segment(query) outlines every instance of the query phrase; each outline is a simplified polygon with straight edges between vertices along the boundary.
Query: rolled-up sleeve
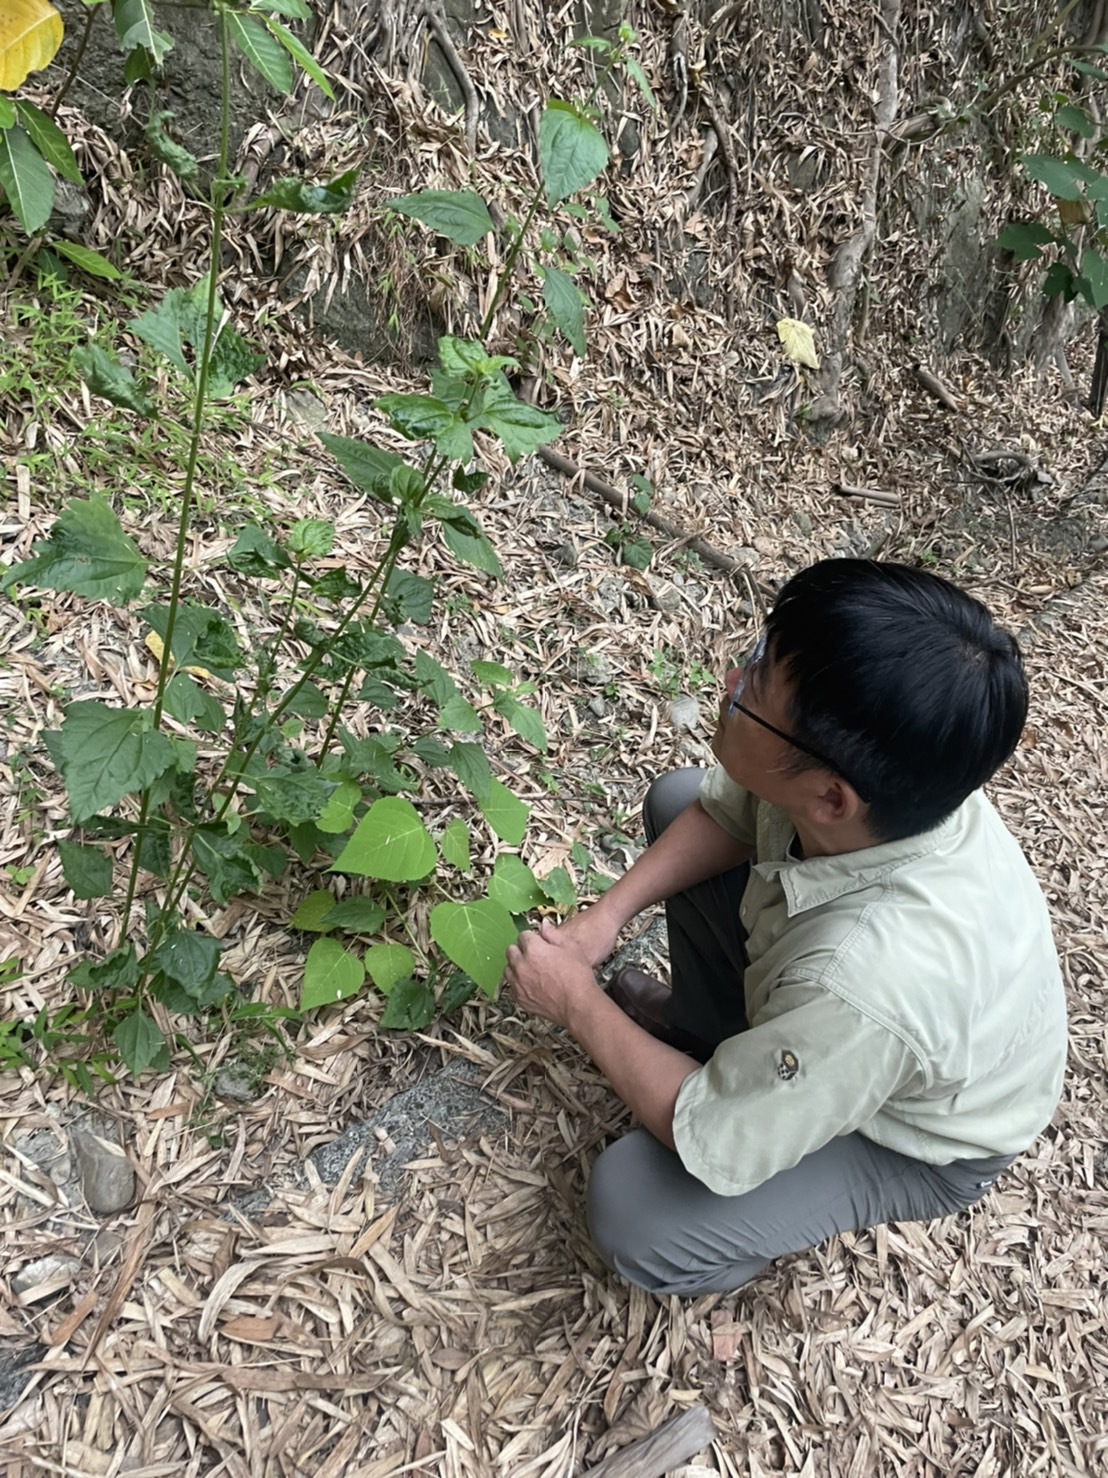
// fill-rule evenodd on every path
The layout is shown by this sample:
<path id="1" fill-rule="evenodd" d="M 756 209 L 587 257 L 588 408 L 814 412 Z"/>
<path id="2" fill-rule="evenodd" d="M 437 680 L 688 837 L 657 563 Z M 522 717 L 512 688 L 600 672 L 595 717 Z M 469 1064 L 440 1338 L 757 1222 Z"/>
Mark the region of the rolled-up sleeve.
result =
<path id="1" fill-rule="evenodd" d="M 720 827 L 752 849 L 756 845 L 758 800 L 751 792 L 731 780 L 722 766 L 718 765 L 709 771 L 701 783 L 698 796 L 701 806 Z"/>
<path id="2" fill-rule="evenodd" d="M 812 982 L 776 987 L 772 1015 L 720 1045 L 708 1064 L 686 1078 L 678 1094 L 673 1123 L 675 1147 L 687 1171 L 720 1195 L 741 1195 L 793 1166 L 837 1136 L 859 1129 L 894 1095 L 909 1091 L 921 1081 L 921 1069 L 912 1051 L 893 1031 Z"/>

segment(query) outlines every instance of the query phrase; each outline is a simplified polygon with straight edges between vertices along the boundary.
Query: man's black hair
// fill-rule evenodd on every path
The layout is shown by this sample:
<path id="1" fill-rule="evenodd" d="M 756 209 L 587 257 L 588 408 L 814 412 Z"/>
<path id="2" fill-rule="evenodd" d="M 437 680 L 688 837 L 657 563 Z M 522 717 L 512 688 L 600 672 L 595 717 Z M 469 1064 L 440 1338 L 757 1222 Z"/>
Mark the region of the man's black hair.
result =
<path id="1" fill-rule="evenodd" d="M 783 587 L 767 620 L 768 655 L 773 664 L 782 663 L 791 683 L 790 732 L 833 761 L 869 800 L 869 828 L 879 840 L 890 841 L 924 832 L 947 817 L 1012 755 L 1025 722 L 1028 703 L 1026 679 L 1016 639 L 998 627 L 986 607 L 949 582 L 929 572 L 894 563 L 832 558 L 801 571 Z M 796 750 L 797 769 L 815 768 L 819 762 Z"/>

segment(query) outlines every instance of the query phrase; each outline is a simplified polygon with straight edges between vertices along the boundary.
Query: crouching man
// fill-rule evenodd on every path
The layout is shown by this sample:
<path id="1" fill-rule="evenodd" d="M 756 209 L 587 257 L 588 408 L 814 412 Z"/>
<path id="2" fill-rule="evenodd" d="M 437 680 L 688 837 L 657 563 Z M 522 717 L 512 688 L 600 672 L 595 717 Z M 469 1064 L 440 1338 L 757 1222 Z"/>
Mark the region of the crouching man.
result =
<path id="1" fill-rule="evenodd" d="M 1064 992 L 1044 900 L 1023 854 L 979 789 L 1012 754 L 1027 716 L 1027 687 L 1017 646 L 979 602 L 934 575 L 894 564 L 830 559 L 797 574 L 782 590 L 749 661 L 729 673 L 713 746 L 717 768 L 671 773 L 654 782 L 644 803 L 648 849 L 600 901 L 560 926 L 524 934 L 509 951 L 505 979 L 518 1005 L 569 1030 L 642 1125 L 606 1149 L 592 1169 L 588 1198 L 589 1231 L 606 1262 L 627 1279 L 655 1293 L 692 1295 L 738 1288 L 781 1255 L 806 1249 L 841 1231 L 943 1216 L 974 1204 L 1048 1123 L 1060 1096 L 1066 1048 Z M 633 969 L 620 972 L 605 995 L 593 975 L 630 919 L 660 899 L 666 902 L 672 989 Z"/>

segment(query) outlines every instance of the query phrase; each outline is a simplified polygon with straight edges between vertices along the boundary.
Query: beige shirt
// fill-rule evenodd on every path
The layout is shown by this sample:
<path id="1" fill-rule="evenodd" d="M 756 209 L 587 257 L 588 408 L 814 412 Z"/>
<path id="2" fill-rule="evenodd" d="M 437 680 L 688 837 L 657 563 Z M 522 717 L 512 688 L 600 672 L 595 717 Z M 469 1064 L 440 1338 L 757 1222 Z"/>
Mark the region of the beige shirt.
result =
<path id="1" fill-rule="evenodd" d="M 1064 991 L 1044 898 L 1024 857 L 982 792 L 974 793 L 947 822 L 922 835 L 842 855 L 798 861 L 790 853 L 796 832 L 784 813 L 743 790 L 719 767 L 708 772 L 699 795 L 704 809 L 728 832 L 754 848 L 756 858 L 740 905 L 749 959 L 744 981 L 749 1030 L 721 1043 L 709 1063 L 686 1078 L 678 1095 L 673 1126 L 677 1151 L 689 1171 L 719 1194 L 741 1195 L 836 1137 L 855 1131 L 893 1150 L 932 1164 L 1022 1152 L 1048 1123 L 1060 1097 L 1067 1044 Z"/>

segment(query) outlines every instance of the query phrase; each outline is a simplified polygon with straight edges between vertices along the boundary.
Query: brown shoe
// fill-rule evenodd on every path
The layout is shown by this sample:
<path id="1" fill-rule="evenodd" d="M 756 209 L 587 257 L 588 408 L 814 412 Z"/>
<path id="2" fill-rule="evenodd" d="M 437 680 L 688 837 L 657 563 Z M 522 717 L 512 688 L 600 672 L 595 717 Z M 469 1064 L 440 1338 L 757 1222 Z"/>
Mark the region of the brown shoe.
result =
<path id="1" fill-rule="evenodd" d="M 637 969 L 629 967 L 617 972 L 608 988 L 609 996 L 629 1018 L 655 1038 L 705 1063 L 714 1053 L 713 1045 L 670 1023 L 668 1016 L 672 993 L 668 986 Z"/>

